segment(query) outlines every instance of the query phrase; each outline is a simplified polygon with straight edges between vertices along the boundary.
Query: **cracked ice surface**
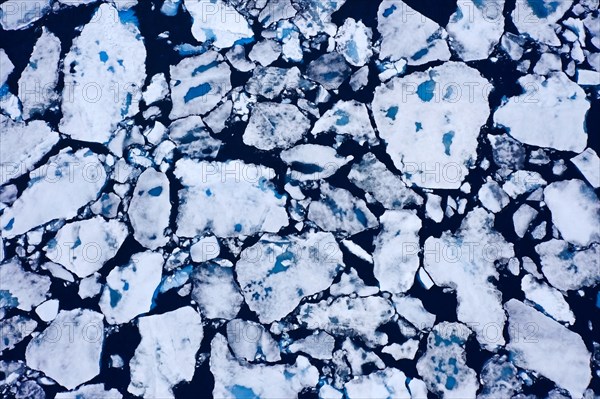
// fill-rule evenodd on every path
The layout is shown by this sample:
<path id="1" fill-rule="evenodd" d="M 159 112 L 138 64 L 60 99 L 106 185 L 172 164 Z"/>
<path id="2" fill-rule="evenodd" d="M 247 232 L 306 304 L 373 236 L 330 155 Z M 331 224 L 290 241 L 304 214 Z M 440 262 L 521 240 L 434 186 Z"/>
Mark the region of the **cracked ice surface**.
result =
<path id="1" fill-rule="evenodd" d="M 600 285 L 600 34 L 597 0 L 6 0 L 0 4 L 0 397 L 23 399 L 80 398 L 356 399 L 422 398 L 499 399 L 593 399 L 600 395 L 599 289 Z"/>

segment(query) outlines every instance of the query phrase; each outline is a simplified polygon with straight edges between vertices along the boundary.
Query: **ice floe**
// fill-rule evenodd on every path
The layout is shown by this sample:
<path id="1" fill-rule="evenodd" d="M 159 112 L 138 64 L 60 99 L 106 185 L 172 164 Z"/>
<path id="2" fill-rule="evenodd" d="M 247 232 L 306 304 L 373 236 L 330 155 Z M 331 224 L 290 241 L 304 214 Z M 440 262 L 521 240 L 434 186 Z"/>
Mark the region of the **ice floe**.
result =
<path id="1" fill-rule="evenodd" d="M 62 95 L 62 119 L 59 126 L 59 131 L 78 140 L 102 143 L 108 142 L 121 121 L 138 113 L 138 105 L 141 98 L 141 91 L 145 78 L 145 69 L 146 51 L 144 43 L 134 19 L 129 19 L 110 4 L 101 4 L 93 18 L 93 22 L 86 25 L 74 41 L 70 51 L 63 60 L 65 77 Z"/>
<path id="2" fill-rule="evenodd" d="M 477 140 L 481 126 L 485 124 L 490 110 L 487 97 L 490 86 L 488 81 L 476 70 L 461 63 L 450 62 L 423 72 L 416 72 L 405 77 L 392 79 L 388 84 L 377 87 L 372 107 L 375 121 L 381 136 L 386 141 L 387 150 L 396 166 L 410 183 L 429 188 L 459 188 L 476 158 Z"/>
<path id="3" fill-rule="evenodd" d="M 16 201 L 3 212 L 2 233 L 4 237 L 14 237 L 55 219 L 68 219 L 76 216 L 80 208 L 96 198 L 106 182 L 107 175 L 100 157 L 95 153 L 86 149 L 82 149 L 75 152 L 68 148 L 49 159 L 48 163 L 31 172 L 33 179 L 30 184 Z M 39 201 L 40 197 L 46 199 L 42 205 Z"/>
<path id="4" fill-rule="evenodd" d="M 523 94 L 509 98 L 494 114 L 495 123 L 506 127 L 510 135 L 525 144 L 556 149 L 560 151 L 569 151 L 580 152 L 585 149 L 588 139 L 586 128 L 585 116 L 590 106 L 583 89 L 573 82 L 562 72 L 551 74 L 548 78 L 537 75 L 527 75 L 519 79 L 519 83 L 523 89 Z M 569 131 L 568 136 L 563 133 Z"/>
<path id="5" fill-rule="evenodd" d="M 274 235 L 264 235 L 255 245 L 243 250 L 236 265 L 237 278 L 246 302 L 251 310 L 257 313 L 261 322 L 268 323 L 283 318 L 295 309 L 304 297 L 312 295 L 328 288 L 343 265 L 341 251 L 337 243 L 330 233 L 308 233 L 302 236 L 289 236 L 284 238 Z"/>
<path id="6" fill-rule="evenodd" d="M 86 309 L 62 310 L 51 324 L 43 331 L 28 343 L 25 355 L 27 366 L 35 370 L 39 370 L 65 388 L 72 389 L 83 383 L 92 379 L 100 373 L 100 361 L 104 339 L 104 333 L 103 316 L 99 313 Z"/>
<path id="7" fill-rule="evenodd" d="M 128 235 L 128 230 L 125 224 L 115 220 L 106 221 L 101 217 L 97 216 L 93 218 L 65 224 L 57 233 L 55 237 L 48 242 L 44 249 L 47 257 L 53 261 L 62 265 L 68 270 L 82 278 L 86 277 L 101 269 L 107 261 L 114 257 Z"/>
<path id="8" fill-rule="evenodd" d="M 590 364 L 590 354 L 580 336 L 534 309 L 515 299 L 511 299 L 505 305 L 509 320 L 509 332 L 510 340 L 506 348 L 511 352 L 512 361 L 519 367 L 536 371 L 568 391 L 572 397 L 582 397 L 591 379 Z M 566 363 L 569 367 L 563 367 Z"/>
<path id="9" fill-rule="evenodd" d="M 152 305 L 155 291 L 161 280 L 162 267 L 164 262 L 161 254 L 150 252 L 145 252 L 132 255 L 128 264 L 114 268 L 107 276 L 100 300 L 99 305 L 109 324 L 119 324 L 126 323 L 135 317 L 150 310 Z"/>
<path id="10" fill-rule="evenodd" d="M 162 314 L 141 317 L 138 322 L 141 340 L 129 365 L 131 372 L 131 381 L 128 388 L 129 392 L 136 396 L 170 398 L 175 397 L 172 388 L 181 381 L 190 381 L 194 374 L 196 362 L 196 354 L 204 335 L 201 317 L 193 308 L 186 306 L 173 311 Z"/>

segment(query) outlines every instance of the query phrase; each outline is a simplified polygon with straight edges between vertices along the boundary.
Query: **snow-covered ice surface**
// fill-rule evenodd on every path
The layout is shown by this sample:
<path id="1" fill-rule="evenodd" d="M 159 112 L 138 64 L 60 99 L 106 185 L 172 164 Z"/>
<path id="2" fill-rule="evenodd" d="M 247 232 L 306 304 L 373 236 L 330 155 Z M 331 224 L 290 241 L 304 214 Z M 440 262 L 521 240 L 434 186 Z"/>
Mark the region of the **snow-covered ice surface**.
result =
<path id="1" fill-rule="evenodd" d="M 220 399 L 431 399 L 594 399 L 600 396 L 600 16 L 598 0 L 6 0 L 0 6 L 0 397 L 23 399 L 215 398 Z"/>

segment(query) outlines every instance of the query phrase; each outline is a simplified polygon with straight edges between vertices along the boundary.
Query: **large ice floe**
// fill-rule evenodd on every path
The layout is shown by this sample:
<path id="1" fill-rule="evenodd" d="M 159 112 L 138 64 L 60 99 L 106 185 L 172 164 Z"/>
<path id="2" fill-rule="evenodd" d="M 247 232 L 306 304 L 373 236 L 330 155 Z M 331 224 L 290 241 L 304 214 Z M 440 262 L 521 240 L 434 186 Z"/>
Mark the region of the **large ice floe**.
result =
<path id="1" fill-rule="evenodd" d="M 412 184 L 430 188 L 458 188 L 466 177 L 470 168 L 476 161 L 477 138 L 481 128 L 487 121 L 490 110 L 488 102 L 489 82 L 476 70 L 462 63 L 450 62 L 423 72 L 417 72 L 404 77 L 396 78 L 377 88 L 372 106 L 376 124 L 396 167 L 403 172 L 405 178 Z"/>
<path id="2" fill-rule="evenodd" d="M 109 399 L 132 398 L 305 399 L 592 399 L 600 397 L 600 146 L 600 25 L 598 0 L 6 0 L 0 6 L 0 397 L 20 399 Z"/>

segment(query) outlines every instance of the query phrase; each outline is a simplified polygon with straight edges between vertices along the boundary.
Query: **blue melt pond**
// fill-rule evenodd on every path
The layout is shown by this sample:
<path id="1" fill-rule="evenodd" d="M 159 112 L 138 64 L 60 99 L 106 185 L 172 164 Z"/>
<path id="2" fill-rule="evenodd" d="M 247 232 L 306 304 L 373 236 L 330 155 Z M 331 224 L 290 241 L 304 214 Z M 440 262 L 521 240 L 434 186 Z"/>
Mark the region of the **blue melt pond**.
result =
<path id="1" fill-rule="evenodd" d="M 432 100 L 434 96 L 435 85 L 435 81 L 431 80 L 429 80 L 420 84 L 417 89 L 417 94 L 422 101 L 428 102 Z"/>
<path id="2" fill-rule="evenodd" d="M 448 376 L 446 380 L 445 387 L 447 389 L 452 390 L 456 385 L 456 380 L 454 377 L 450 376 Z"/>
<path id="3" fill-rule="evenodd" d="M 239 224 L 235 224 L 234 228 L 235 232 L 241 232 L 242 230 L 242 225 L 238 223 Z"/>
<path id="4" fill-rule="evenodd" d="M 538 18 L 547 18 L 548 16 L 556 11 L 559 5 L 559 1 L 553 1 L 547 2 L 544 0 L 528 0 L 528 4 L 534 13 Z"/>
<path id="5" fill-rule="evenodd" d="M 237 399 L 260 399 L 260 397 L 254 393 L 254 391 L 250 388 L 240 385 L 236 384 L 229 388 L 230 393 Z"/>
<path id="6" fill-rule="evenodd" d="M 104 51 L 100 51 L 99 53 L 99 57 L 101 61 L 105 63 L 107 62 L 109 58 L 107 53 Z"/>
<path id="7" fill-rule="evenodd" d="M 211 89 L 211 85 L 207 83 L 204 83 L 200 85 L 195 87 L 190 88 L 184 97 L 184 100 L 186 103 L 196 98 L 201 97 L 209 93 Z"/>
<path id="8" fill-rule="evenodd" d="M 445 148 L 445 154 L 449 156 L 450 156 L 450 148 L 452 144 L 455 133 L 452 131 L 445 133 L 442 138 L 442 141 Z"/>
<path id="9" fill-rule="evenodd" d="M 390 119 L 395 121 L 399 109 L 397 106 L 393 106 L 389 108 L 386 113 L 386 117 Z"/>
<path id="10" fill-rule="evenodd" d="M 422 130 L 422 123 L 418 122 L 415 122 L 415 123 L 416 132 L 420 132 L 418 131 Z"/>
<path id="11" fill-rule="evenodd" d="M 383 16 L 387 18 L 388 17 L 398 8 L 394 5 L 393 5 L 385 10 L 384 11 Z"/>
<path id="12" fill-rule="evenodd" d="M 339 116 L 338 120 L 336 121 L 336 125 L 341 126 L 347 125 L 349 122 L 349 114 L 342 110 L 337 110 L 334 114 L 337 116 Z"/>
<path id="13" fill-rule="evenodd" d="M 153 188 L 148 191 L 148 194 L 155 197 L 159 196 L 162 192 L 163 190 L 164 189 L 160 186 Z"/>

